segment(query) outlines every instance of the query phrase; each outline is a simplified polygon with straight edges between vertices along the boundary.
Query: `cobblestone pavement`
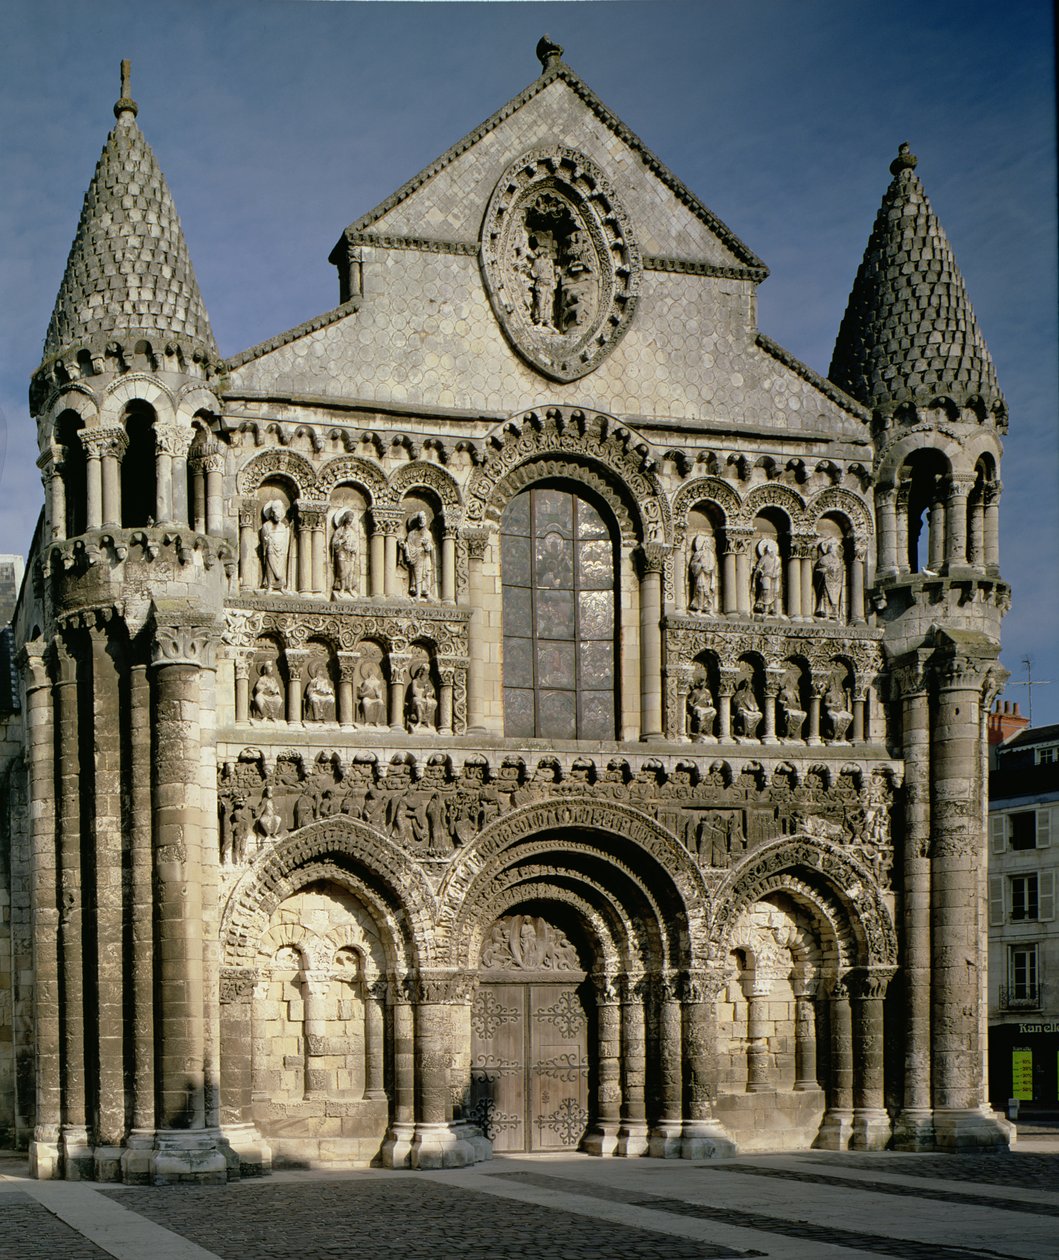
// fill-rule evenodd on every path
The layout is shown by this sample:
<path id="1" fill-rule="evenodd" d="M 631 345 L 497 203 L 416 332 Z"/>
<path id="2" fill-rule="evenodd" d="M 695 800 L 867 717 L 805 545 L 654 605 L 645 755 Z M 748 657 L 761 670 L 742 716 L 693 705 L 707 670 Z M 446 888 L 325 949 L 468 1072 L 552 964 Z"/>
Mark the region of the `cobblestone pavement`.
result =
<path id="1" fill-rule="evenodd" d="M 1056 1260 L 1059 1254 L 1059 1146 L 1027 1154 L 970 1156 L 830 1154 L 749 1155 L 722 1161 L 599 1160 L 581 1156 L 502 1157 L 471 1169 L 426 1173 L 292 1171 L 221 1187 L 127 1188 L 76 1183 L 34 1183 L 27 1178 L 24 1163 L 0 1160 L 0 1260 L 398 1260 L 466 1260 L 545 1257 L 549 1260 L 704 1260 L 768 1257 L 774 1260 L 846 1260 L 884 1256 L 910 1260 Z"/>

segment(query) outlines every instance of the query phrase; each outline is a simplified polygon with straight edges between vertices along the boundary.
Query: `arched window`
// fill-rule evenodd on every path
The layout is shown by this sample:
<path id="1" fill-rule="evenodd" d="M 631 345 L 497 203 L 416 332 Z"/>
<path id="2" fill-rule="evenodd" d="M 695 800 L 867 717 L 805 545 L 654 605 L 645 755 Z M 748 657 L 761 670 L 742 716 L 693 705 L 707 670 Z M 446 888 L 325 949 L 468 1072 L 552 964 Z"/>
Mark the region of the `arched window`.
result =
<path id="1" fill-rule="evenodd" d="M 510 736 L 605 739 L 615 737 L 617 708 L 615 538 L 599 508 L 567 486 L 544 483 L 520 492 L 506 507 L 502 527 L 505 735 Z"/>

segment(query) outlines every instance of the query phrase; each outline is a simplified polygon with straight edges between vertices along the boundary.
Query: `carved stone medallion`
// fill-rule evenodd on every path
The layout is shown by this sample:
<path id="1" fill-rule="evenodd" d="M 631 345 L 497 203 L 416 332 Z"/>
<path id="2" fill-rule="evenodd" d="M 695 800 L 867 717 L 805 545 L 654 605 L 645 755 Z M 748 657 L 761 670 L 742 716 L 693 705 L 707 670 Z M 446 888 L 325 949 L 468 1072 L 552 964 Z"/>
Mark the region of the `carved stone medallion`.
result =
<path id="1" fill-rule="evenodd" d="M 511 165 L 499 181 L 488 204 L 482 229 L 481 258 L 483 277 L 496 317 L 515 350 L 540 373 L 558 381 L 573 381 L 591 372 L 616 344 L 630 324 L 640 288 L 641 261 L 626 215 L 601 170 L 588 157 L 568 148 L 533 150 Z"/>

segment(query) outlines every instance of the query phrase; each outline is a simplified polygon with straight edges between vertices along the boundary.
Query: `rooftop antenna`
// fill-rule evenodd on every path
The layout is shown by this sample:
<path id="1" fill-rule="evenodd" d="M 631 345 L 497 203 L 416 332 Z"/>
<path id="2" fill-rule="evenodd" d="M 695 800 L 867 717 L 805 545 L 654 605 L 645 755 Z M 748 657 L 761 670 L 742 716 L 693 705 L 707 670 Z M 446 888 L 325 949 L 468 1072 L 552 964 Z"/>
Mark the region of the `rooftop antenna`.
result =
<path id="1" fill-rule="evenodd" d="M 1013 687 L 1025 687 L 1027 691 L 1027 706 L 1029 727 L 1033 725 L 1032 699 L 1033 693 L 1033 688 L 1048 685 L 1052 685 L 1050 680 L 1034 680 L 1032 676 L 1032 657 L 1027 655 L 1022 658 L 1022 662 L 1026 670 L 1026 681 L 1008 684 Z"/>

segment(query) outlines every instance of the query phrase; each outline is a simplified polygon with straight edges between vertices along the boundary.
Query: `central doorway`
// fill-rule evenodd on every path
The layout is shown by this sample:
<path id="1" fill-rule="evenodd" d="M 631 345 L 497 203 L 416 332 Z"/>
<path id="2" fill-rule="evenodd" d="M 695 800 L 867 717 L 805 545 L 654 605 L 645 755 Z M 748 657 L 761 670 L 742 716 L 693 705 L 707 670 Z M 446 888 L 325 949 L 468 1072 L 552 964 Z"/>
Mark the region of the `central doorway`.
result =
<path id="1" fill-rule="evenodd" d="M 500 1152 L 559 1151 L 577 1149 L 589 1121 L 591 1010 L 584 1000 L 585 976 L 576 949 L 560 927 L 537 915 L 517 914 L 499 919 L 488 932 L 481 956 L 480 982 L 472 1008 L 471 1087 L 471 1118 Z"/>

